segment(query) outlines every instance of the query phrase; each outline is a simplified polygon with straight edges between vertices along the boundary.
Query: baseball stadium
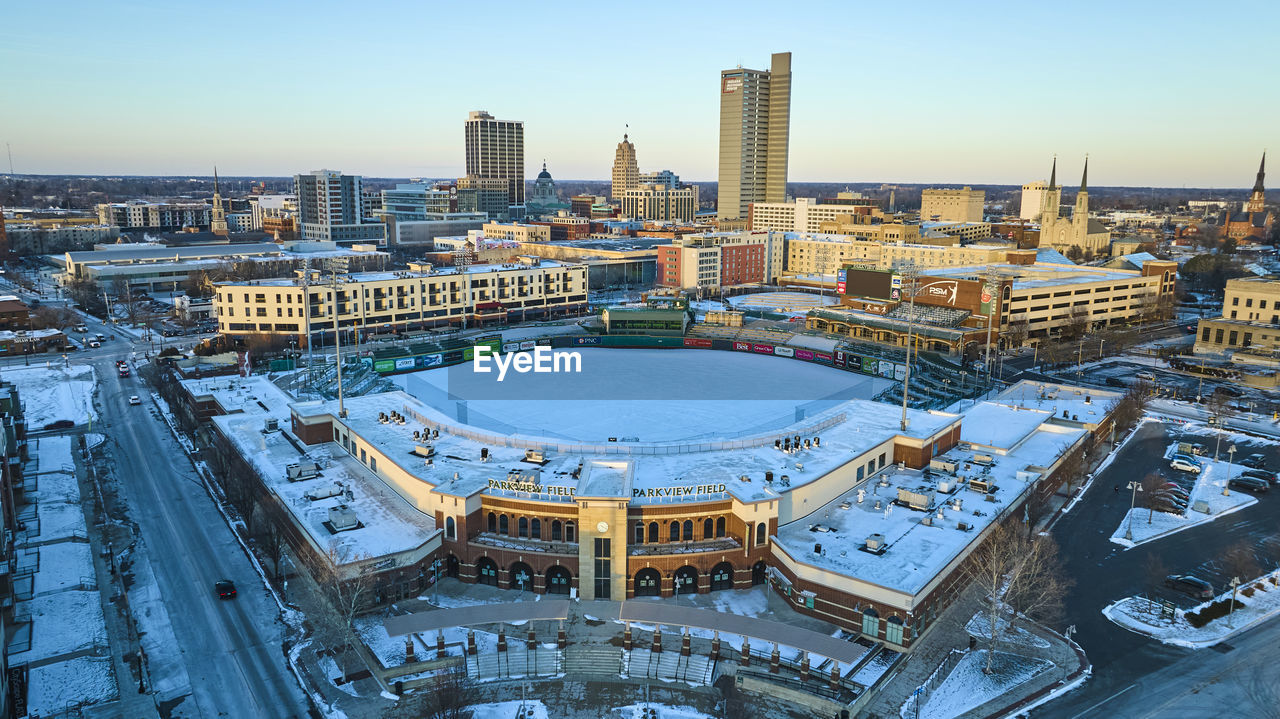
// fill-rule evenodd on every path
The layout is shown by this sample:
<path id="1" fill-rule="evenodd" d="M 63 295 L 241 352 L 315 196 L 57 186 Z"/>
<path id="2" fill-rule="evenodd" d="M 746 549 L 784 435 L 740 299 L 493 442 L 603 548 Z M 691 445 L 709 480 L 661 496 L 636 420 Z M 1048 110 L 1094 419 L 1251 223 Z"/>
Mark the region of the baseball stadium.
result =
<path id="1" fill-rule="evenodd" d="M 222 470 L 256 477 L 275 521 L 289 526 L 289 542 L 300 554 L 376 581 L 375 603 L 388 603 L 419 594 L 443 575 L 508 590 L 613 600 L 698 594 L 766 585 L 797 610 L 901 651 L 909 649 L 958 591 L 964 561 L 994 525 L 1060 485 L 1059 467 L 1107 433 L 1118 394 L 1024 381 L 991 398 L 944 410 L 912 408 L 900 400 L 904 367 L 864 361 L 843 346 L 824 351 L 804 346 L 700 338 L 573 335 L 514 342 L 485 338 L 500 359 L 539 349 L 577 354 L 576 371 L 478 373 L 470 351 L 456 350 L 452 367 L 420 360 L 389 362 L 390 392 L 298 402 L 262 377 L 185 380 L 192 415 L 208 418 Z"/>

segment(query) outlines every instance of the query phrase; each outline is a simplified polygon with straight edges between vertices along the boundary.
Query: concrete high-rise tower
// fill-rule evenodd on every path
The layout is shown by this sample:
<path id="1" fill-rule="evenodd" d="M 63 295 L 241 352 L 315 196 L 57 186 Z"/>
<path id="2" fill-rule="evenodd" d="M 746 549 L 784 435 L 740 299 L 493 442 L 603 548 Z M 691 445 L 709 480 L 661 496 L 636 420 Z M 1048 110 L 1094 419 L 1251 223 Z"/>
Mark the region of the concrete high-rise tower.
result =
<path id="1" fill-rule="evenodd" d="M 720 114 L 718 218 L 724 220 L 745 219 L 752 202 L 784 202 L 786 198 L 791 82 L 791 52 L 772 54 L 770 70 L 762 71 L 739 68 L 722 71 L 720 84 L 721 100 Z"/>
<path id="2" fill-rule="evenodd" d="M 217 171 L 215 165 L 214 172 L 214 181 L 213 204 L 211 211 L 211 216 L 210 231 L 215 235 L 225 236 L 229 234 L 228 226 L 220 192 Z"/>
<path id="3" fill-rule="evenodd" d="M 522 217 L 525 203 L 523 121 L 497 120 L 486 111 L 471 111 L 465 124 L 466 176 L 487 179 L 501 179 L 507 181 L 509 202 L 512 220 Z"/>
<path id="4" fill-rule="evenodd" d="M 623 198 L 628 190 L 633 189 L 639 185 L 639 172 L 634 144 L 628 141 L 628 136 L 625 132 L 623 141 L 617 144 L 612 172 L 611 197 L 616 200 Z"/>

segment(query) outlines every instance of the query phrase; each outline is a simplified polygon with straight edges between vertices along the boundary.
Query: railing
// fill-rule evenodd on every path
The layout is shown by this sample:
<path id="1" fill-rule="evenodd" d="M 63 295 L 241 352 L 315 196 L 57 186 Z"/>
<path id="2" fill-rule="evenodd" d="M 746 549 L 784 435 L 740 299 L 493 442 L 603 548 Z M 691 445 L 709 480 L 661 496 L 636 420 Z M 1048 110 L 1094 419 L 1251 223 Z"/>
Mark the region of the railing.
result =
<path id="1" fill-rule="evenodd" d="M 909 696 L 902 706 L 901 716 L 920 716 L 920 710 L 928 701 L 933 691 L 950 675 L 951 671 L 968 652 L 967 650 L 952 649 L 930 676 Z"/>
<path id="2" fill-rule="evenodd" d="M 579 551 L 577 543 L 544 540 L 521 537 L 513 537 L 487 532 L 483 532 L 471 538 L 471 542 L 497 548 L 530 551 L 535 551 L 543 553 L 562 554 L 577 556 Z"/>
<path id="3" fill-rule="evenodd" d="M 627 553 L 631 556 L 642 556 L 676 554 L 687 554 L 703 552 L 732 550 L 741 548 L 741 544 L 734 537 L 723 537 L 711 539 L 682 541 L 674 541 L 663 543 L 649 543 L 630 546 Z"/>

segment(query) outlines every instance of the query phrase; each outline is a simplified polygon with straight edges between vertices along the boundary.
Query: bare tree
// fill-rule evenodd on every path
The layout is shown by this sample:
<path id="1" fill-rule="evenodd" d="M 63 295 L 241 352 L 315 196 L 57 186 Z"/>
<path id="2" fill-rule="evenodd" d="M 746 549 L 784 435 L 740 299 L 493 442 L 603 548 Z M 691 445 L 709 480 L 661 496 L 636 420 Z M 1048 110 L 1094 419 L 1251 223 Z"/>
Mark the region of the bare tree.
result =
<path id="1" fill-rule="evenodd" d="M 464 719 L 470 715 L 469 705 L 474 701 L 474 690 L 467 676 L 465 668 L 461 663 L 455 663 L 438 670 L 433 677 L 433 682 L 424 688 L 402 698 L 389 716 L 396 718 L 433 719 Z"/>
<path id="2" fill-rule="evenodd" d="M 355 566 L 368 559 L 367 555 L 352 553 L 335 542 L 330 546 L 317 566 L 313 568 L 313 575 L 317 583 L 327 595 L 330 603 L 337 615 L 345 644 L 353 646 L 355 638 L 355 619 L 367 605 L 373 590 L 371 574 Z M 344 651 L 343 670 L 344 678 L 350 675 L 348 653 Z"/>
<path id="3" fill-rule="evenodd" d="M 1014 348 L 1022 347 L 1026 343 L 1029 333 L 1028 321 L 1024 320 L 1016 320 L 1009 323 L 1008 328 L 1004 334 L 1006 339 L 1007 346 Z"/>
<path id="4" fill-rule="evenodd" d="M 262 532 L 258 546 L 272 565 L 272 575 L 275 580 L 280 580 L 280 566 L 283 559 L 287 545 L 283 532 L 272 522 Z"/>
<path id="5" fill-rule="evenodd" d="M 1141 505 L 1149 509 L 1148 523 L 1151 524 L 1156 510 L 1164 511 L 1171 508 L 1172 504 L 1169 493 L 1165 491 L 1163 486 L 1166 480 L 1158 474 L 1150 473 L 1141 479 L 1140 486 Z"/>
<path id="6" fill-rule="evenodd" d="M 987 629 L 987 662 L 983 672 L 990 673 L 997 642 L 1002 634 L 1002 620 L 1009 624 L 1019 615 L 1035 620 L 1055 621 L 1062 609 L 1062 601 L 1069 584 L 1062 571 L 1056 543 L 1049 537 L 1024 533 L 1007 522 L 996 526 L 971 556 L 966 566 L 966 578 L 983 592 L 988 602 L 984 610 Z"/>
<path id="7" fill-rule="evenodd" d="M 1253 545 L 1244 540 L 1240 540 L 1229 547 L 1223 557 L 1223 564 L 1228 574 L 1239 579 L 1242 584 L 1257 578 L 1262 572 L 1261 565 L 1255 555 Z"/>

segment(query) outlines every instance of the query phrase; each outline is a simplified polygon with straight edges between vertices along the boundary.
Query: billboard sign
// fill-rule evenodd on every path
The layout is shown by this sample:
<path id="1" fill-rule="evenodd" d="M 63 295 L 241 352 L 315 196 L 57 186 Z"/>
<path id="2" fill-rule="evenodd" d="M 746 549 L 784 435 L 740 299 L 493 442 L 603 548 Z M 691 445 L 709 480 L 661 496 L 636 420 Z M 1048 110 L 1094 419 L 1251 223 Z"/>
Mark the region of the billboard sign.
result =
<path id="1" fill-rule="evenodd" d="M 754 352 L 758 353 L 767 354 L 773 354 L 774 347 L 771 345 L 754 344 L 752 347 Z"/>
<path id="2" fill-rule="evenodd" d="M 707 338 L 685 338 L 684 342 L 684 346 L 698 348 L 708 348 L 712 347 L 712 340 Z"/>
<path id="3" fill-rule="evenodd" d="M 838 294 L 845 294 L 847 286 L 847 273 L 845 269 L 841 269 L 837 271 L 836 278 L 836 290 Z"/>
<path id="4" fill-rule="evenodd" d="M 901 277 L 887 270 L 847 266 L 843 270 L 845 277 L 845 295 L 878 299 L 889 299 L 891 290 L 901 288 Z"/>
<path id="5" fill-rule="evenodd" d="M 779 356 L 790 357 L 794 357 L 795 353 L 793 349 L 789 347 L 778 346 L 774 348 L 774 354 Z"/>
<path id="6" fill-rule="evenodd" d="M 739 351 L 751 351 L 751 346 L 749 343 L 741 342 L 734 342 L 733 349 Z"/>
<path id="7" fill-rule="evenodd" d="M 814 353 L 810 351 L 806 350 L 795 350 L 794 356 L 798 359 L 806 360 L 811 361 L 814 359 Z"/>
<path id="8" fill-rule="evenodd" d="M 953 307 L 957 304 L 959 285 L 958 280 L 936 280 L 918 286 L 915 296 L 930 299 L 929 304 L 940 303 Z"/>

